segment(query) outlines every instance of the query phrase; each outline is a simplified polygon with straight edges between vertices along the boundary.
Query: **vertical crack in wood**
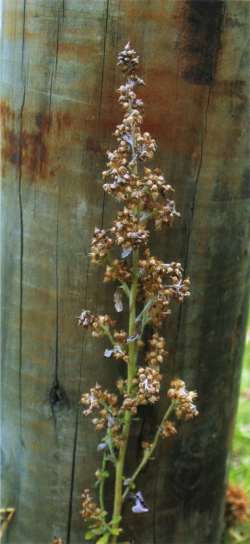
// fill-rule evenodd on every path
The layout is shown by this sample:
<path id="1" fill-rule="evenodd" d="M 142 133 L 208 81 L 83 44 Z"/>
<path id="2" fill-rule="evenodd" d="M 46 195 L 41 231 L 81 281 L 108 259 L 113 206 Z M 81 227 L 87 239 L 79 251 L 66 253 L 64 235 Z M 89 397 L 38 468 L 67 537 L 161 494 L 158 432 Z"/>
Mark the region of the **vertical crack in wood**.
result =
<path id="1" fill-rule="evenodd" d="M 72 518 L 73 496 L 74 486 L 75 468 L 76 464 L 76 454 L 77 444 L 78 434 L 79 412 L 79 407 L 77 407 L 77 411 L 75 424 L 74 441 L 73 443 L 72 462 L 71 474 L 70 487 L 69 505 L 68 510 L 68 518 L 67 529 L 66 544 L 70 543 L 71 530 Z"/>
<path id="2" fill-rule="evenodd" d="M 53 87 L 54 73 L 54 69 L 52 69 L 50 80 L 49 95 L 48 111 L 49 121 L 49 127 L 50 129 L 52 118 L 52 99 Z"/>
<path id="3" fill-rule="evenodd" d="M 23 210 L 22 187 L 22 134 L 23 116 L 23 112 L 25 101 L 25 88 L 24 86 L 23 101 L 21 106 L 20 115 L 20 125 L 19 148 L 19 165 L 18 188 L 19 217 L 20 219 L 20 260 L 19 277 L 20 285 L 19 308 L 19 375 L 18 379 L 19 389 L 19 418 L 20 436 L 21 444 L 23 445 L 22 421 L 23 417 L 22 411 L 23 407 L 22 390 L 22 374 L 23 352 L 23 253 L 24 245 Z"/>
<path id="4" fill-rule="evenodd" d="M 25 35 L 26 17 L 26 0 L 23 0 L 23 19 L 22 36 L 22 40 L 21 59 L 21 72 L 23 76 L 24 70 L 24 65 L 25 47 Z"/>
<path id="5" fill-rule="evenodd" d="M 70 544 L 71 531 L 72 521 L 73 499 L 74 487 L 75 476 L 76 460 L 76 455 L 78 436 L 79 421 L 80 409 L 78 403 L 77 406 L 75 422 L 75 429 L 73 446 L 72 455 L 72 466 L 71 471 L 70 490 L 69 497 L 68 516 L 67 529 L 66 544 Z M 80 368 L 78 386 L 78 398 L 80 398 L 81 383 L 82 375 L 82 363 L 84 355 L 84 348 L 86 344 L 83 337 L 82 346 Z M 87 262 L 86 279 L 86 284 L 84 296 L 84 307 L 86 307 L 87 302 L 88 284 L 89 276 L 90 260 L 89 257 Z"/>
<path id="6" fill-rule="evenodd" d="M 57 405 L 66 399 L 66 395 L 64 391 L 61 387 L 59 383 L 58 373 L 59 365 L 59 285 L 58 262 L 58 257 L 59 235 L 59 217 L 60 201 L 59 199 L 57 210 L 56 233 L 56 242 L 55 265 L 55 280 L 56 302 L 56 306 L 55 310 L 56 314 L 55 335 L 54 376 L 53 383 L 49 395 L 50 404 L 54 423 L 56 430 L 57 424 L 57 417 L 56 413 Z"/>
<path id="7" fill-rule="evenodd" d="M 22 188 L 22 141 L 23 119 L 23 112 L 25 103 L 26 89 L 24 84 L 23 98 L 20 111 L 20 123 L 19 146 L 19 165 L 18 188 L 19 215 L 20 221 L 20 267 L 19 271 L 20 283 L 19 310 L 19 381 L 18 379 L 19 387 L 19 416 L 20 438 L 21 444 L 24 445 L 23 438 L 22 422 L 23 416 L 22 411 L 23 407 L 22 398 L 22 370 L 23 348 L 23 268 L 24 246 L 24 228 L 23 211 Z"/>
<path id="8" fill-rule="evenodd" d="M 104 30 L 103 51 L 103 58 L 101 74 L 101 84 L 99 104 L 98 115 L 98 126 L 100 127 L 101 114 L 103 95 L 104 76 L 105 62 L 106 52 L 107 32 L 108 28 L 109 6 L 109 0 L 107 0 L 106 5 L 105 25 Z M 104 221 L 105 199 L 106 194 L 103 191 L 103 197 L 101 215 L 101 228 L 103 228 Z"/>
<path id="9" fill-rule="evenodd" d="M 208 113 L 210 101 L 211 91 L 212 87 L 210 85 L 208 88 L 206 105 L 203 117 L 203 121 L 201 134 L 200 155 L 194 184 L 194 188 L 192 200 L 190 209 L 191 215 L 188 225 L 187 234 L 185 243 L 184 258 L 183 263 L 184 275 L 186 275 L 188 266 L 188 260 L 189 256 L 191 235 L 196 203 L 197 199 L 198 187 L 203 162 L 204 150 L 204 144 L 206 137 L 207 131 L 207 127 Z M 180 305 L 177 321 L 175 344 L 177 346 L 178 342 L 182 319 L 183 309 L 183 305 Z"/>
<path id="10" fill-rule="evenodd" d="M 57 221 L 56 226 L 56 244 L 55 267 L 55 275 L 56 297 L 56 320 L 55 343 L 55 380 L 57 384 L 58 382 L 58 373 L 59 351 L 59 284 L 58 261 L 58 257 L 59 235 L 59 217 L 60 203 L 60 199 L 58 195 Z"/>
<path id="11" fill-rule="evenodd" d="M 106 5 L 106 9 L 104 27 L 103 51 L 103 56 L 101 72 L 100 93 L 99 101 L 98 116 L 98 122 L 100 122 L 101 114 L 102 103 L 103 93 L 104 73 L 105 65 L 106 50 L 107 34 L 108 23 L 109 9 L 109 0 L 107 0 Z"/>
<path id="12" fill-rule="evenodd" d="M 57 20 L 57 25 L 56 42 L 55 60 L 55 67 L 54 74 L 56 78 L 57 72 L 58 60 L 59 50 L 60 32 L 60 9 L 58 9 Z"/>
<path id="13" fill-rule="evenodd" d="M 24 69 L 25 38 L 26 8 L 26 0 L 24 0 L 23 7 L 23 23 L 22 40 L 21 63 L 21 76 L 23 83 L 23 95 L 20 110 L 19 144 L 18 155 L 18 198 L 19 210 L 20 232 L 20 265 L 19 272 L 20 284 L 19 307 L 19 358 L 18 381 L 19 414 L 19 424 L 20 442 L 22 446 L 24 446 L 23 433 L 23 409 L 22 386 L 22 373 L 23 351 L 23 270 L 24 248 L 24 227 L 23 210 L 22 187 L 22 165 L 23 143 L 22 137 L 23 133 L 23 115 L 26 97 L 26 79 Z"/>
<path id="14" fill-rule="evenodd" d="M 194 187 L 191 205 L 190 209 L 191 213 L 190 221 L 189 221 L 185 247 L 183 269 L 184 267 L 184 273 L 188 272 L 187 271 L 188 259 L 189 256 L 190 242 L 195 210 L 196 203 L 198 190 L 198 185 L 202 168 L 204 152 L 204 145 L 207 133 L 207 127 L 208 113 L 210 101 L 211 91 L 211 86 L 209 86 L 207 94 L 207 99 L 204 113 L 203 118 L 201 134 L 200 155 L 198 164 L 197 171 L 194 183 Z"/>
<path id="15" fill-rule="evenodd" d="M 57 17 L 56 39 L 55 50 L 55 57 L 54 68 L 52 69 L 50 85 L 49 98 L 49 116 L 51 116 L 51 106 L 53 90 L 54 79 L 56 78 L 57 74 L 58 63 L 59 55 L 60 35 L 61 27 L 61 18 L 62 18 L 64 22 L 65 12 L 65 7 L 64 0 L 62 0 L 62 2 L 61 7 L 58 8 Z"/>

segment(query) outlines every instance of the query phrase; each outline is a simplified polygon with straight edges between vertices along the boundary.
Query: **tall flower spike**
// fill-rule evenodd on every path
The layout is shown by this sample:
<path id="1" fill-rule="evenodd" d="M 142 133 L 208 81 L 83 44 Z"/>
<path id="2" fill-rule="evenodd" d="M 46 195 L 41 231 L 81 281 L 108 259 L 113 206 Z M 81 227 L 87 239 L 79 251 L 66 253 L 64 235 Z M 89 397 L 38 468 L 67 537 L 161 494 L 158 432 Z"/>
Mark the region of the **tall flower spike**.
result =
<path id="1" fill-rule="evenodd" d="M 166 357 L 165 338 L 158 332 L 165 318 L 170 315 L 172 303 L 182 303 L 189 294 L 189 279 L 183 277 L 183 270 L 180 262 L 165 263 L 149 251 L 150 226 L 157 230 L 165 226 L 170 227 L 179 215 L 173 199 L 174 190 L 159 168 L 150 167 L 147 163 L 152 160 L 157 149 L 156 141 L 147 130 L 142 130 L 144 105 L 137 92 L 145 81 L 136 73 L 139 63 L 139 58 L 129 41 L 118 55 L 118 65 L 121 69 L 125 79 L 118 89 L 118 101 L 124 113 L 122 121 L 116 126 L 114 134 L 117 141 L 116 149 L 107 151 L 107 166 L 102 174 L 104 191 L 120 203 L 120 208 L 108 229 L 95 228 L 90 253 L 92 263 L 105 265 L 104 282 L 113 282 L 115 286 L 113 299 L 117 322 L 122 314 L 122 328 L 118 328 L 110 315 L 96 315 L 84 308 L 78 319 L 79 325 L 97 337 L 105 337 L 104 360 L 108 362 L 115 360 L 118 367 L 122 363 L 128 375 L 116 379 L 116 395 L 97 384 L 81 397 L 81 402 L 84 406 L 84 415 L 92 417 L 94 428 L 102 434 L 97 447 L 98 457 L 102 456 L 101 466 L 96 472 L 99 504 L 93 499 L 89 490 L 85 490 L 82 497 L 82 516 L 90 526 L 85 538 L 95 541 L 115 544 L 121 531 L 123 503 L 128 495 L 135 501 L 131 511 L 136 514 L 149 512 L 141 492 L 134 493 L 136 479 L 154 453 L 160 438 L 174 437 L 178 429 L 172 418 L 187 420 L 199 414 L 193 401 L 197 393 L 187 391 L 185 383 L 178 379 L 171 382 L 168 392 L 168 406 L 153 439 L 149 442 L 143 441 L 142 458 L 131 477 L 125 477 L 124 469 L 131 427 L 140 414 L 140 405 L 156 404 L 160 400 L 162 375 L 160 371 Z M 113 515 L 108 515 L 105 508 L 105 481 L 111 474 L 114 482 Z M 144 331 L 149 324 L 153 330 L 151 336 L 145 343 Z M 144 355 L 141 348 L 147 346 Z M 127 326 L 123 325 L 127 316 Z"/>

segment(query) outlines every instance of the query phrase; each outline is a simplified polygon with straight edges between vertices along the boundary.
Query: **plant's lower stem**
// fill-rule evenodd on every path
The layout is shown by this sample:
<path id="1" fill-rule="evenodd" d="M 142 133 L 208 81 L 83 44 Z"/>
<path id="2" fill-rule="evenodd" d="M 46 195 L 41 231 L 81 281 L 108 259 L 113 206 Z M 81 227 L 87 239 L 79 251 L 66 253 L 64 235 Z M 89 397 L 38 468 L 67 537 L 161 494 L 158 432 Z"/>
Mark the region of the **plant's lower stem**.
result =
<path id="1" fill-rule="evenodd" d="M 100 506 L 103 511 L 105 510 L 104 499 L 104 490 L 105 478 L 102 478 L 100 482 L 99 491 L 99 500 Z M 106 453 L 104 453 L 103 457 L 101 470 L 104 472 L 106 467 Z"/>
<path id="2" fill-rule="evenodd" d="M 126 411 L 124 417 L 123 431 L 122 434 L 123 443 L 120 448 L 116 466 L 114 501 L 112 521 L 112 526 L 114 529 L 118 529 L 120 525 L 120 519 L 122 508 L 122 494 L 124 471 L 124 467 L 130 431 L 132 416 L 131 411 Z M 129 300 L 129 336 L 134 336 L 136 332 L 136 302 L 138 283 L 138 267 L 139 251 L 135 250 L 133 253 L 133 276 Z M 133 380 L 136 374 L 137 362 L 137 343 L 132 341 L 129 345 L 127 379 L 127 394 L 130 395 L 133 385 Z M 113 535 L 112 544 L 117 544 L 117 535 Z"/>
<path id="3" fill-rule="evenodd" d="M 131 423 L 131 412 L 126 411 L 123 431 L 124 442 L 120 449 L 116 467 L 115 487 L 114 494 L 114 504 L 112 520 L 113 521 L 112 526 L 113 528 L 118 529 L 120 524 L 120 519 L 122 507 L 122 495 L 123 483 L 124 467 L 127 449 L 130 429 Z M 117 536 L 115 535 L 112 540 L 112 544 L 116 544 L 117 540 Z"/>
<path id="4" fill-rule="evenodd" d="M 129 482 L 129 485 L 124 492 L 122 498 L 122 502 L 123 502 L 130 490 L 131 486 L 134 482 L 141 471 L 143 469 L 150 459 L 157 446 L 160 437 L 162 424 L 168 419 L 174 409 L 174 402 L 172 402 L 166 411 L 163 417 L 156 433 L 153 441 L 150 447 L 146 449 L 142 459 L 136 470 L 130 478 L 128 478 Z"/>

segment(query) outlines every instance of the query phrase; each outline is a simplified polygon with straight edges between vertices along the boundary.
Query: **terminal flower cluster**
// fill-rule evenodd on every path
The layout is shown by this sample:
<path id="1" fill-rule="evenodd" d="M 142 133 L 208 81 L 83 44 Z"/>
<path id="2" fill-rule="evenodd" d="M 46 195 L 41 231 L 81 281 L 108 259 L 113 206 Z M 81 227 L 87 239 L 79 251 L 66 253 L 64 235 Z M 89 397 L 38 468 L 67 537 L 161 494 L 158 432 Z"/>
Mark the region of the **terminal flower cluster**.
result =
<path id="1" fill-rule="evenodd" d="M 173 303 L 182 303 L 190 294 L 190 280 L 186 278 L 180 262 L 166 263 L 152 254 L 149 246 L 152 227 L 158 230 L 165 226 L 170 227 L 179 215 L 173 199 L 174 190 L 160 169 L 150 166 L 157 148 L 156 142 L 149 132 L 142 129 L 144 108 L 143 100 L 137 96 L 137 91 L 144 85 L 144 81 L 136 72 L 140 59 L 129 42 L 118 55 L 118 65 L 126 79 L 118 89 L 118 101 L 124 112 L 122 122 L 117 125 L 114 134 L 117 141 L 117 148 L 107 152 L 107 165 L 103 175 L 103 190 L 117 201 L 119 209 L 108 229 L 95 228 L 89 255 L 93 264 L 103 265 L 104 271 L 104 282 L 114 282 L 114 310 L 118 316 L 115 321 L 110 315 L 96 315 L 84 308 L 78 318 L 79 325 L 96 337 L 105 338 L 107 342 L 103 359 L 120 360 L 124 369 L 123 375 L 116 381 L 116 392 L 110 392 L 97 384 L 81 397 L 84 416 L 91 416 L 95 429 L 101 433 L 101 438 L 97 449 L 102 458 L 100 467 L 96 473 L 96 485 L 98 489 L 98 503 L 93 499 L 89 489 L 84 490 L 82 497 L 82 515 L 88 526 L 87 539 L 103 544 L 115 544 L 122 530 L 122 513 L 127 499 L 132 498 L 134 503 L 131 509 L 136 514 L 148 512 L 142 493 L 137 487 L 137 478 L 152 457 L 161 438 L 169 439 L 177 433 L 179 419 L 184 421 L 197 417 L 198 411 L 194 402 L 197 396 L 194 391 L 188 391 L 185 382 L 177 378 L 172 380 L 165 394 L 167 401 L 166 410 L 151 442 L 143 442 L 140 461 L 132 475 L 127 476 L 125 464 L 132 426 L 140 414 L 140 406 L 156 404 L 160 399 L 163 375 L 162 366 L 167 355 L 166 344 L 161 328 L 166 317 L 170 315 Z M 105 507 L 105 482 L 111 476 L 114 481 L 113 512 L 108 514 Z M 117 323 L 120 312 L 125 314 L 128 321 L 127 329 L 123 331 Z"/>

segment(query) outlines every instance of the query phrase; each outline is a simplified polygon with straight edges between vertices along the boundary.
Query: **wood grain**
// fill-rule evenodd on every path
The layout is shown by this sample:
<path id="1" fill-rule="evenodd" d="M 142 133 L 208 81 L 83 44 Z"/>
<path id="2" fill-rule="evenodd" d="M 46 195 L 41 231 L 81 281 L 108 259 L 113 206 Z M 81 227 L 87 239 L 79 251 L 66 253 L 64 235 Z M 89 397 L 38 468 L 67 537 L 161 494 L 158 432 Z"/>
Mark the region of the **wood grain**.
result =
<path id="1" fill-rule="evenodd" d="M 237 400 L 249 284 L 249 194 L 248 148 L 249 94 L 248 63 L 249 3 L 240 0 L 236 2 L 136 0 L 3 0 L 2 93 L 2 229 L 3 233 L 2 298 L 2 417 L 4 492 L 4 507 L 16 507 L 16 515 L 7 533 L 6 542 L 13 544 L 48 544 L 56 534 L 70 544 L 83 543 L 83 526 L 79 515 L 81 491 L 91 484 L 98 461 L 94 428 L 81 414 L 79 403 L 80 394 L 96 382 L 113 384 L 120 370 L 102 358 L 104 344 L 82 334 L 76 324 L 76 317 L 83 307 L 102 312 L 111 307 L 110 288 L 102 288 L 100 272 L 89 265 L 89 245 L 95 225 L 109 225 L 114 209 L 113 203 L 103 195 L 99 177 L 105 162 L 105 151 L 114 144 L 111 135 L 121 115 L 116 102 L 115 88 L 120 84 L 120 75 L 115 64 L 116 54 L 129 38 L 142 58 L 141 70 L 147 85 L 142 93 L 146 108 L 145 127 L 158 141 L 157 163 L 176 187 L 176 201 L 182 217 L 173 230 L 153 237 L 154 252 L 166 259 L 180 258 L 192 282 L 192 297 L 181 309 L 177 309 L 165 329 L 170 355 L 166 368 L 165 383 L 174 375 L 179 375 L 198 390 L 200 416 L 196 423 L 188 423 L 169 449 L 162 443 L 156 462 L 148 467 L 140 481 L 150 512 L 146 517 L 132 517 L 127 507 L 128 538 L 137 544 L 217 544 L 221 535 L 226 467 Z M 146 410 L 131 442 L 130 468 L 140 454 L 140 441 L 149 437 L 162 410 Z"/>

